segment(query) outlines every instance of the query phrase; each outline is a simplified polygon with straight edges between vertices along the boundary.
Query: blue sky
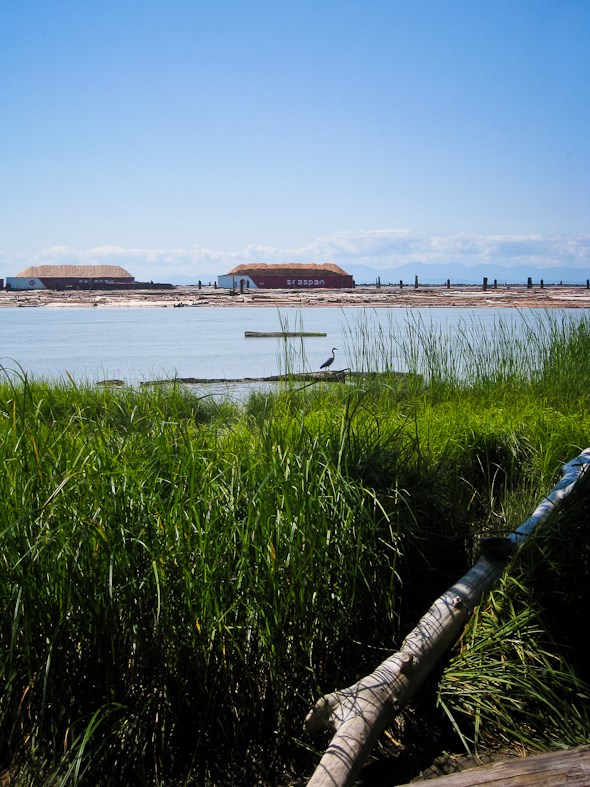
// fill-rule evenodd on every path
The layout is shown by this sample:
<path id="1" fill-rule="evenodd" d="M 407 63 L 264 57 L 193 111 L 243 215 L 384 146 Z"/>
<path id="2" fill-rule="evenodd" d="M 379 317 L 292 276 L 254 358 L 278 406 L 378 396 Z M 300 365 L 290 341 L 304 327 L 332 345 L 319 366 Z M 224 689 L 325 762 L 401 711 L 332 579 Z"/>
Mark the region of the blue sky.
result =
<path id="1" fill-rule="evenodd" d="M 240 0 L 19 0 L 0 9 L 0 276 L 13 275 L 26 265 L 53 262 L 123 263 L 138 278 L 169 280 L 181 275 L 200 277 L 223 272 L 240 261 L 314 261 L 388 268 L 414 261 L 474 265 L 490 260 L 503 265 L 572 265 L 590 272 L 590 1 L 582 0 Z"/>

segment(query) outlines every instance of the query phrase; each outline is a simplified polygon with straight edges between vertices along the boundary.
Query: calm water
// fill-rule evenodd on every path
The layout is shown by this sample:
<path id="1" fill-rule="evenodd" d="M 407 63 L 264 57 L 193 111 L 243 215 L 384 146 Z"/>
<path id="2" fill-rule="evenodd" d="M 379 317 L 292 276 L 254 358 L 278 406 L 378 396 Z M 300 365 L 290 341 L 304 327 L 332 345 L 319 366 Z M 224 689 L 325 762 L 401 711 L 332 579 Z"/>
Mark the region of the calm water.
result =
<path id="1" fill-rule="evenodd" d="M 299 369 L 318 369 L 335 345 L 339 350 L 334 368 L 354 367 L 352 344 L 360 326 L 385 326 L 402 334 L 417 317 L 426 323 L 450 329 L 460 323 L 493 327 L 495 320 L 507 320 L 518 331 L 524 315 L 512 309 L 416 309 L 411 313 L 401 309 L 317 308 L 290 309 L 206 307 L 177 309 L 109 308 L 8 308 L 0 310 L 0 365 L 13 369 L 17 363 L 32 376 L 53 379 L 65 378 L 68 373 L 79 382 L 118 378 L 130 383 L 174 377 L 221 378 L 260 377 L 284 372 L 284 341 L 273 338 L 245 338 L 245 331 L 305 330 L 327 332 L 327 337 L 290 340 L 291 351 Z M 530 311 L 524 319 L 542 319 L 542 313 Z M 589 310 L 571 310 L 571 314 L 587 314 Z"/>

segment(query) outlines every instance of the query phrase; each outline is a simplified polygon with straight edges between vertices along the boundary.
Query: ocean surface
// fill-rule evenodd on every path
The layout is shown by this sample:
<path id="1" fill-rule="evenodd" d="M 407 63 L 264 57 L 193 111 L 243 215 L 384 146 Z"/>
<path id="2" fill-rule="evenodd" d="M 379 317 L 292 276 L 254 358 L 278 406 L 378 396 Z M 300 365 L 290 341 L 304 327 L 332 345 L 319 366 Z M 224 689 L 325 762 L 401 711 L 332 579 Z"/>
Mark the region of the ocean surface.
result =
<path id="1" fill-rule="evenodd" d="M 419 324 L 451 333 L 458 325 L 481 339 L 493 332 L 494 325 L 502 321 L 518 333 L 524 321 L 547 320 L 546 313 L 536 310 L 518 311 L 513 309 L 483 308 L 376 309 L 364 308 L 295 308 L 276 309 L 255 307 L 115 308 L 6 308 L 0 310 L 0 366 L 7 370 L 20 370 L 35 378 L 66 380 L 70 376 L 77 382 L 96 382 L 117 378 L 128 384 L 179 377 L 236 379 L 246 377 L 264 377 L 284 372 L 287 364 L 292 371 L 317 370 L 334 347 L 338 348 L 333 369 L 354 368 L 358 358 L 358 346 L 380 331 L 401 336 Z M 246 338 L 245 331 L 291 331 L 326 332 L 326 336 L 301 339 Z M 588 316 L 588 310 L 564 310 L 570 316 Z"/>

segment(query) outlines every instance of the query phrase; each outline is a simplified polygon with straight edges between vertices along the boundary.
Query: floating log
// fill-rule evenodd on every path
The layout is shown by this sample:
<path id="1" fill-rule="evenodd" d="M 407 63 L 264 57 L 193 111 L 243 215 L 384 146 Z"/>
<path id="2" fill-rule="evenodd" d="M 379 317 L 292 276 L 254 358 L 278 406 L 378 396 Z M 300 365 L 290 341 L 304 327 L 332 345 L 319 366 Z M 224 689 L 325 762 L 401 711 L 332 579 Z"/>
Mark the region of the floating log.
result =
<path id="1" fill-rule="evenodd" d="M 297 332 L 279 331 L 269 332 L 245 331 L 245 337 L 250 338 L 284 338 L 307 337 L 327 337 L 327 332 Z"/>
<path id="2" fill-rule="evenodd" d="M 141 382 L 140 386 L 149 386 L 181 384 L 225 384 L 248 383 L 275 382 L 344 382 L 349 369 L 341 370 L 284 374 L 263 377 L 223 378 L 198 378 L 190 377 L 180 378 L 180 377 L 161 380 L 156 380 Z"/>
<path id="3" fill-rule="evenodd" d="M 393 719 L 400 708 L 406 706 L 432 670 L 457 639 L 475 608 L 503 571 L 513 553 L 571 490 L 590 464 L 590 447 L 564 466 L 562 478 L 527 520 L 514 532 L 505 538 L 485 538 L 480 544 L 480 557 L 471 570 L 438 599 L 403 642 L 400 650 L 388 658 L 372 673 L 348 688 L 325 695 L 318 701 L 305 720 L 305 730 L 309 732 L 329 730 L 335 734 L 309 782 L 307 787 L 351 787 L 376 739 Z"/>
<path id="4" fill-rule="evenodd" d="M 502 761 L 427 780 L 426 784 L 431 784 L 435 787 L 479 787 L 485 785 L 524 787 L 537 784 L 546 787 L 561 787 L 566 784 L 570 787 L 587 787 L 590 783 L 590 746 L 586 745 L 571 749 Z M 410 787 L 409 783 L 398 787 Z M 411 787 L 416 787 L 417 782 L 413 782 Z"/>

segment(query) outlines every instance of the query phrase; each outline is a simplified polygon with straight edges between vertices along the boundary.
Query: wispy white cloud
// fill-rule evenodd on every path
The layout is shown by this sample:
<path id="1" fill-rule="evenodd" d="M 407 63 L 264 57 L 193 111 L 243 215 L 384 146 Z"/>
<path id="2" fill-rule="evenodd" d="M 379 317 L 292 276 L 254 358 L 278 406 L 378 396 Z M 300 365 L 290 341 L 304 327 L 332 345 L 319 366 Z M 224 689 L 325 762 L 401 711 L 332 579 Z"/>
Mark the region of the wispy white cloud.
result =
<path id="1" fill-rule="evenodd" d="M 582 235 L 571 237 L 529 235 L 531 236 L 434 235 L 398 230 L 378 230 L 341 233 L 319 237 L 306 246 L 294 249 L 280 249 L 268 247 L 250 247 L 245 254 L 249 260 L 288 262 L 318 260 L 366 265 L 376 268 L 394 268 L 408 263 L 417 262 L 442 265 L 456 263 L 468 266 L 475 266 L 492 262 L 496 265 L 510 267 L 525 264 L 537 267 L 562 266 L 590 267 L 590 235 Z"/>
<path id="2" fill-rule="evenodd" d="M 397 229 L 383 229 L 371 231 L 342 232 L 318 237 L 302 247 L 286 248 L 255 244 L 241 250 L 227 251 L 197 247 L 160 249 L 128 248 L 110 245 L 80 250 L 59 246 L 44 250 L 32 259 L 18 261 L 0 257 L 6 275 L 15 274 L 14 266 L 46 263 L 73 264 L 95 263 L 118 264 L 128 268 L 137 279 L 166 281 L 181 277 L 189 277 L 195 280 L 213 277 L 242 262 L 293 263 L 302 262 L 334 262 L 343 266 L 367 266 L 376 270 L 392 269 L 409 263 L 474 266 L 490 264 L 507 268 L 524 265 L 537 268 L 558 267 L 572 267 L 590 270 L 590 235 L 565 236 L 467 235 L 437 235 Z"/>
<path id="3" fill-rule="evenodd" d="M 510 267 L 524 264 L 542 267 L 565 265 L 583 267 L 590 265 L 590 236 L 584 235 L 570 237 L 529 235 L 531 236 L 434 235 L 393 230 L 381 230 L 373 232 L 344 233 L 318 239 L 308 247 L 309 251 L 316 251 L 322 256 L 354 259 L 355 263 L 369 265 L 376 268 L 390 268 L 413 262 L 445 265 L 453 263 L 474 266 L 492 262 L 496 265 Z"/>

